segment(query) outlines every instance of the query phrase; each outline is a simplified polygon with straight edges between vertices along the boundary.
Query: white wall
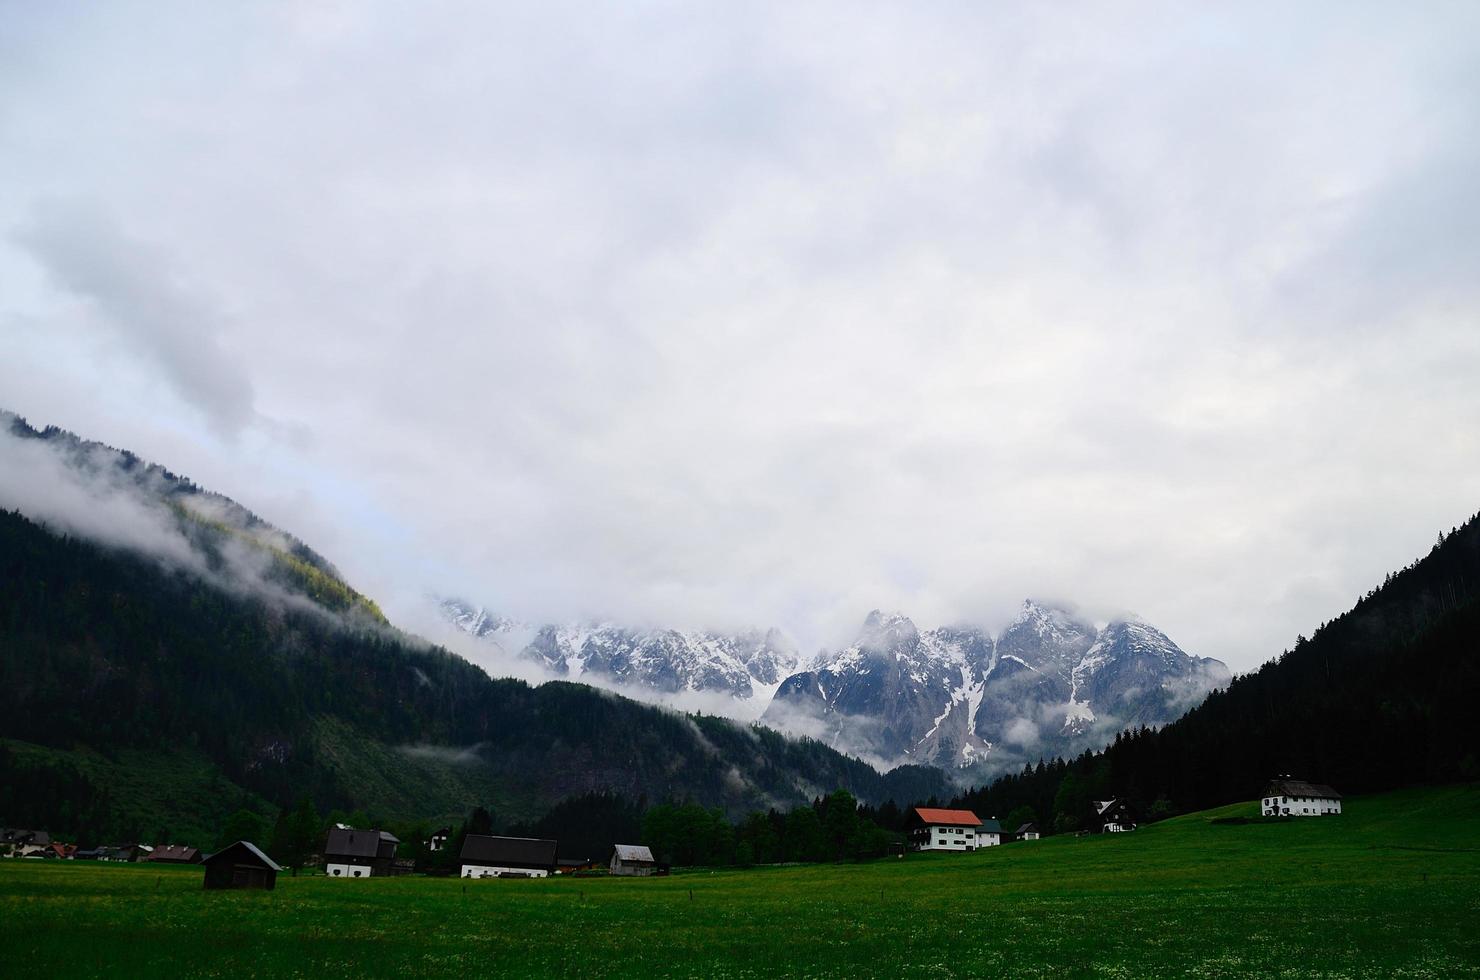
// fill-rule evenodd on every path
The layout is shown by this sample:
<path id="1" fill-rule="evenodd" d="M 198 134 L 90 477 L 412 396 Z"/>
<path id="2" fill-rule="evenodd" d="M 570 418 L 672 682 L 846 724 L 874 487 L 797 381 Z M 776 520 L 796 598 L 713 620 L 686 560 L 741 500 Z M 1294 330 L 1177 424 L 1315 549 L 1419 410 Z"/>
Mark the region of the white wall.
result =
<path id="1" fill-rule="evenodd" d="M 325 865 L 325 871 L 328 876 L 352 878 L 358 877 L 365 878 L 371 877 L 372 869 L 368 866 L 334 863 Z"/>
<path id="2" fill-rule="evenodd" d="M 911 836 L 911 840 L 919 850 L 938 850 L 961 851 L 1000 842 L 1000 838 L 989 841 L 985 839 L 988 835 L 979 840 L 975 828 L 939 827 L 930 827 L 928 836 Z"/>
<path id="3" fill-rule="evenodd" d="M 1266 816 L 1279 815 L 1302 816 L 1335 815 L 1342 813 L 1340 800 L 1280 796 L 1264 798 L 1261 802 L 1261 813 Z"/>
<path id="4" fill-rule="evenodd" d="M 464 865 L 460 877 L 471 878 L 496 877 L 503 874 L 514 876 L 543 878 L 548 876 L 548 871 L 541 869 L 525 869 L 495 866 Z"/>

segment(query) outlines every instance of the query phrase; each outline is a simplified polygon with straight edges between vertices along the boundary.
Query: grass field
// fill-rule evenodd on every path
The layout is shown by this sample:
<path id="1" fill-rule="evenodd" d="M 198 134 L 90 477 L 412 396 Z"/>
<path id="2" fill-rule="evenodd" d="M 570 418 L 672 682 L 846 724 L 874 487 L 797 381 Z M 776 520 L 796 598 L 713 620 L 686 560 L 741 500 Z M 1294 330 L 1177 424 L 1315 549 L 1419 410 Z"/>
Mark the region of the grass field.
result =
<path id="1" fill-rule="evenodd" d="M 1448 788 L 1348 800 L 1346 815 L 1280 824 L 1214 825 L 1214 816 L 1254 814 L 1253 803 L 1179 818 L 1126 835 L 1049 839 L 966 854 L 915 855 L 867 864 L 680 873 L 668 878 L 472 882 L 418 877 L 356 881 L 281 876 L 275 893 L 203 892 L 200 870 L 0 860 L 0 976 L 601 976 L 1224 977 L 1480 977 L 1480 788 Z"/>

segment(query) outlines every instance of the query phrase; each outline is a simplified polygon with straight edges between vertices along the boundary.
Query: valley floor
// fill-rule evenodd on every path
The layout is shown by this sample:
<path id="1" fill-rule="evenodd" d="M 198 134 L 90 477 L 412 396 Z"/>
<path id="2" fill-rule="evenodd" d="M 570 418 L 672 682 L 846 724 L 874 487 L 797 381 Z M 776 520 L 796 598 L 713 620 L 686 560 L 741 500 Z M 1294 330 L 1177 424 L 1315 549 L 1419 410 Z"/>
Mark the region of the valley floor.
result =
<path id="1" fill-rule="evenodd" d="M 1276 824 L 1213 824 L 1212 817 L 1255 814 L 1253 803 L 1182 817 L 1128 834 L 1012 844 L 971 854 L 926 854 L 865 864 L 678 873 L 670 878 L 468 882 L 416 877 L 354 881 L 281 875 L 275 893 L 203 892 L 199 869 L 0 860 L 0 974 L 7 977 L 134 976 L 627 976 L 666 977 L 864 976 L 969 977 L 1480 977 L 1480 788 L 1453 788 L 1349 799 L 1344 816 Z"/>

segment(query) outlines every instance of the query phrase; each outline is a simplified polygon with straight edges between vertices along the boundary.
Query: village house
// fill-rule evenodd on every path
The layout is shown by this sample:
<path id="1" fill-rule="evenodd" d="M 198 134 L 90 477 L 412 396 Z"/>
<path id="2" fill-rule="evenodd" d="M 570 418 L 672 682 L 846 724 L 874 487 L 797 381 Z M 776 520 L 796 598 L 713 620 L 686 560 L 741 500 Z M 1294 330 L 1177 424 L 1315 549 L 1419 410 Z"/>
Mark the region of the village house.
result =
<path id="1" fill-rule="evenodd" d="M 557 861 L 557 872 L 562 875 L 595 870 L 601 866 L 599 859 L 592 857 L 560 857 Z"/>
<path id="2" fill-rule="evenodd" d="M 52 842 L 49 833 L 43 830 L 30 830 L 15 828 L 0 829 L 0 848 L 8 848 L 11 857 L 51 856 Z"/>
<path id="3" fill-rule="evenodd" d="M 612 875 L 635 876 L 648 876 L 656 874 L 658 869 L 657 863 L 649 847 L 644 845 L 616 844 L 609 863 L 609 870 Z"/>
<path id="4" fill-rule="evenodd" d="M 1035 823 L 1029 822 L 1019 826 L 1015 832 L 1016 839 L 1021 841 L 1034 840 L 1040 840 L 1041 834 Z"/>
<path id="5" fill-rule="evenodd" d="M 239 841 L 205 858 L 202 862 L 205 868 L 204 889 L 251 889 L 274 890 L 277 873 L 282 869 L 255 845 L 247 841 Z"/>
<path id="6" fill-rule="evenodd" d="M 1265 816 L 1298 816 L 1339 815 L 1342 811 L 1342 796 L 1329 785 L 1311 783 L 1284 776 L 1271 781 L 1265 789 L 1261 804 L 1261 813 Z"/>
<path id="7" fill-rule="evenodd" d="M 162 845 L 154 848 L 145 860 L 155 863 L 186 864 L 197 864 L 201 862 L 202 855 L 197 848 L 181 845 Z"/>
<path id="8" fill-rule="evenodd" d="M 909 823 L 909 836 L 911 847 L 918 851 L 931 850 L 966 851 L 974 850 L 979 846 L 977 830 L 983 826 L 982 822 L 972 811 L 936 808 L 916 807 L 911 812 Z M 994 843 L 1000 843 L 1000 830 L 999 826 Z"/>
<path id="9" fill-rule="evenodd" d="M 427 851 L 434 852 L 440 851 L 446 847 L 453 834 L 453 829 L 449 826 L 445 826 L 432 833 L 426 843 Z"/>
<path id="10" fill-rule="evenodd" d="M 399 839 L 387 832 L 376 829 L 358 830 L 340 825 L 330 829 L 326 840 L 323 857 L 325 872 L 329 876 L 355 878 L 389 876 L 392 872 Z"/>
<path id="11" fill-rule="evenodd" d="M 1138 816 L 1127 801 L 1116 799 L 1092 801 L 1092 812 L 1086 828 L 1095 833 L 1114 833 L 1134 831 L 1138 824 Z"/>
<path id="12" fill-rule="evenodd" d="M 554 874 L 558 866 L 557 842 L 553 840 L 505 837 L 469 834 L 465 839 L 460 858 L 460 878 L 504 877 L 541 878 Z"/>

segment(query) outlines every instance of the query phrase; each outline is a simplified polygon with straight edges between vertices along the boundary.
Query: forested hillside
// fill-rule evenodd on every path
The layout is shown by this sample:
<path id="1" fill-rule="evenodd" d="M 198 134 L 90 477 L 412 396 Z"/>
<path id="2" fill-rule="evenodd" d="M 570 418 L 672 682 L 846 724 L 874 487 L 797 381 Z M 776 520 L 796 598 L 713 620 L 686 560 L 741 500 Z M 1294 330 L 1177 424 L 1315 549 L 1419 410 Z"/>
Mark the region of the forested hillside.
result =
<path id="1" fill-rule="evenodd" d="M 1165 729 L 1125 732 L 1111 747 L 1067 762 L 1042 763 L 960 797 L 963 803 L 997 814 L 1028 806 L 1039 820 L 1057 819 L 1064 830 L 1072 826 L 1093 799 L 1126 796 L 1160 813 L 1194 810 L 1256 797 L 1272 775 L 1286 773 L 1330 784 L 1347 793 L 1377 792 L 1411 785 L 1480 780 L 1480 738 L 1476 734 L 1475 706 L 1480 703 L 1480 519 L 1479 515 L 1440 538 L 1431 552 L 1362 597 L 1349 612 L 1326 624 L 1253 673 L 1240 677 Z"/>
<path id="2" fill-rule="evenodd" d="M 681 715 L 573 684 L 493 680 L 468 662 L 360 616 L 345 617 L 309 603 L 281 602 L 258 592 L 239 592 L 151 557 L 58 535 L 17 513 L 0 511 L 0 815 L 11 824 L 46 826 L 61 834 L 80 830 L 116 837 L 214 832 L 221 814 L 246 804 L 267 814 L 307 793 L 321 809 L 361 808 L 386 817 L 462 816 L 473 803 L 534 815 L 571 794 L 608 790 L 636 800 L 688 799 L 734 811 L 799 802 L 838 786 L 865 800 L 908 799 L 943 792 L 943 775 L 931 769 L 902 769 L 886 776 L 823 745 L 713 718 Z"/>

